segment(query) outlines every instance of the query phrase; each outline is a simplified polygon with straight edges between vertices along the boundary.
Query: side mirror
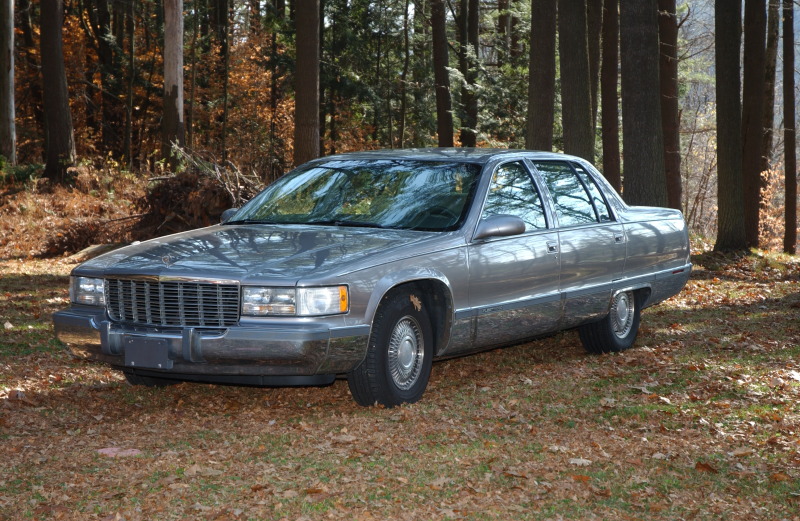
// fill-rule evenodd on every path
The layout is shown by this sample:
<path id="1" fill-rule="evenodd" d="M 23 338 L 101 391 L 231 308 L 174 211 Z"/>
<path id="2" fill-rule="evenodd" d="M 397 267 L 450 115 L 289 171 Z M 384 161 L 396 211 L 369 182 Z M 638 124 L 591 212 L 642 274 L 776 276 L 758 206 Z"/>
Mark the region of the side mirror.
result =
<path id="1" fill-rule="evenodd" d="M 238 211 L 240 209 L 236 208 L 232 208 L 225 210 L 221 215 L 220 219 L 220 223 L 223 224 L 230 220 Z"/>
<path id="2" fill-rule="evenodd" d="M 502 215 L 494 215 L 481 220 L 474 235 L 473 240 L 478 240 L 493 237 L 503 237 L 523 234 L 526 229 L 526 225 L 518 216 Z"/>

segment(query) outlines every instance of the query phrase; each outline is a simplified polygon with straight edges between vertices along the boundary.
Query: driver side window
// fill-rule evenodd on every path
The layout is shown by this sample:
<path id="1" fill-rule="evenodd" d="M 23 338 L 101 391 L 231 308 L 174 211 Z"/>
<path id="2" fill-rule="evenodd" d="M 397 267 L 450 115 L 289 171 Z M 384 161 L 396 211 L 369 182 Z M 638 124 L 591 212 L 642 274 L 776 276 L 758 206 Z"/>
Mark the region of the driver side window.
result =
<path id="1" fill-rule="evenodd" d="M 540 195 L 525 167 L 519 162 L 511 162 L 499 166 L 494 172 L 483 212 L 482 218 L 500 214 L 517 216 L 526 224 L 526 232 L 547 228 L 547 223 Z"/>

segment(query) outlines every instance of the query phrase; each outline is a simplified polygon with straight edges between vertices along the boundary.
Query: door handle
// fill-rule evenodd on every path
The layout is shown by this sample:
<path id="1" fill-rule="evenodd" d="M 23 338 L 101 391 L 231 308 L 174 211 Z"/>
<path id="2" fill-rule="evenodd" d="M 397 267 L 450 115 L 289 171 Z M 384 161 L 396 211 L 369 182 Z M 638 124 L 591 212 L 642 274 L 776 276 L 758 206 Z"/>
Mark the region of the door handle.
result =
<path id="1" fill-rule="evenodd" d="M 624 243 L 625 242 L 625 238 L 624 234 L 615 234 L 614 237 L 615 243 L 620 244 Z"/>
<path id="2" fill-rule="evenodd" d="M 547 253 L 558 253 L 558 244 L 555 242 L 548 242 L 546 243 L 547 249 Z"/>

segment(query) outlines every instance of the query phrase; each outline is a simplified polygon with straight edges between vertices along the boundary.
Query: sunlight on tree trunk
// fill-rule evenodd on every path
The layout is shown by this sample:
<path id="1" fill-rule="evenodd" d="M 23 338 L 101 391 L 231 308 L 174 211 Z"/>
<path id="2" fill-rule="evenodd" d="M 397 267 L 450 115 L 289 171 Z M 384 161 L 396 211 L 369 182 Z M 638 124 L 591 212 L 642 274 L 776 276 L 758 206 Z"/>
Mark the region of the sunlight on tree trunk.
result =
<path id="1" fill-rule="evenodd" d="M 181 147 L 185 145 L 184 98 L 183 87 L 184 83 L 183 64 L 183 0 L 164 0 L 165 31 L 164 40 L 164 108 L 162 150 L 162 158 L 169 160 L 170 166 L 174 169 L 177 165 L 177 159 L 172 152 L 173 143 Z"/>

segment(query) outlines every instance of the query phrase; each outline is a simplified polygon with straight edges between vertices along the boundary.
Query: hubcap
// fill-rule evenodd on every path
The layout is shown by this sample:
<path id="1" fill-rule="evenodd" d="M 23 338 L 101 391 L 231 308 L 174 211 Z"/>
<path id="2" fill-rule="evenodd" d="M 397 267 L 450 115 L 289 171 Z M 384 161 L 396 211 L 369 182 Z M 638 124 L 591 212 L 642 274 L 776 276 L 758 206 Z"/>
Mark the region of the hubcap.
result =
<path id="1" fill-rule="evenodd" d="M 402 390 L 407 390 L 412 387 L 417 380 L 421 372 L 424 353 L 424 342 L 419 324 L 412 316 L 405 316 L 397 322 L 390 337 L 388 351 L 388 368 L 392 379 L 396 386 Z"/>
<path id="2" fill-rule="evenodd" d="M 611 314 L 612 323 L 615 335 L 620 338 L 626 337 L 632 329 L 634 313 L 634 298 L 632 292 L 623 292 L 616 295 L 612 301 Z"/>

